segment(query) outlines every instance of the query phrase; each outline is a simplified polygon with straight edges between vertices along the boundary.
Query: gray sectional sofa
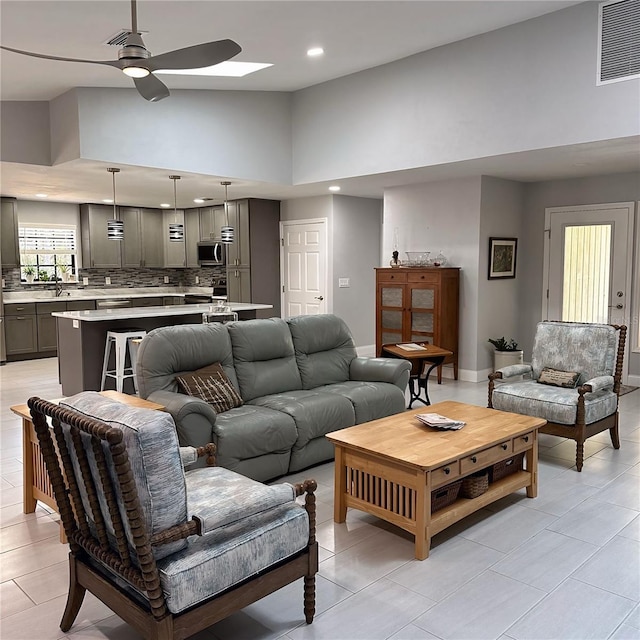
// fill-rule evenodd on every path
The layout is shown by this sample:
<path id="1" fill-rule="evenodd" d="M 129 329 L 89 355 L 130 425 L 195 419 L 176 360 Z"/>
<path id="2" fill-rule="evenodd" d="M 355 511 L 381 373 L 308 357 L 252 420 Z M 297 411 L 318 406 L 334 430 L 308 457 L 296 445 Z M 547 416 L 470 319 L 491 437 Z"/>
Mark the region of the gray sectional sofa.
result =
<path id="1" fill-rule="evenodd" d="M 199 447 L 211 441 L 217 444 L 217 464 L 263 482 L 334 458 L 333 447 L 324 437 L 326 433 L 404 411 L 410 363 L 401 359 L 357 357 L 352 337 L 344 321 L 333 314 L 295 317 L 286 321 L 279 318 L 261 319 L 221 324 L 183 325 L 158 328 L 147 334 L 138 351 L 137 373 L 140 396 L 163 405 L 173 415 L 181 445 Z M 217 414 L 205 401 L 179 392 L 176 376 L 208 366 L 218 362 L 244 401 L 242 405 Z"/>

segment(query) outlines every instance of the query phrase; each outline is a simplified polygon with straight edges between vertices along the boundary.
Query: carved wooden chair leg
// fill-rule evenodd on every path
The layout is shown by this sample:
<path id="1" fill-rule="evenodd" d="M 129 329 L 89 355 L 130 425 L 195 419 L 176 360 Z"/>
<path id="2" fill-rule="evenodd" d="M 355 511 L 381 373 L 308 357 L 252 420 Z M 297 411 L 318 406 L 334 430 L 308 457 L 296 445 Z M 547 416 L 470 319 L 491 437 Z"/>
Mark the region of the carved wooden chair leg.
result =
<path id="1" fill-rule="evenodd" d="M 576 447 L 576 464 L 577 470 L 579 473 L 582 469 L 584 460 L 584 442 L 577 442 Z"/>
<path id="2" fill-rule="evenodd" d="M 306 623 L 311 625 L 315 614 L 315 576 L 304 576 L 304 610 Z"/>
<path id="3" fill-rule="evenodd" d="M 618 417 L 616 414 L 615 422 L 614 426 L 610 428 L 610 435 L 612 443 L 614 449 L 620 449 L 620 442 L 618 424 Z"/>
<path id="4" fill-rule="evenodd" d="M 69 560 L 70 576 L 68 596 L 66 605 L 60 625 L 61 630 L 65 632 L 69 630 L 73 624 L 80 610 L 87 589 L 78 583 L 77 579 L 75 559 L 70 555 Z"/>

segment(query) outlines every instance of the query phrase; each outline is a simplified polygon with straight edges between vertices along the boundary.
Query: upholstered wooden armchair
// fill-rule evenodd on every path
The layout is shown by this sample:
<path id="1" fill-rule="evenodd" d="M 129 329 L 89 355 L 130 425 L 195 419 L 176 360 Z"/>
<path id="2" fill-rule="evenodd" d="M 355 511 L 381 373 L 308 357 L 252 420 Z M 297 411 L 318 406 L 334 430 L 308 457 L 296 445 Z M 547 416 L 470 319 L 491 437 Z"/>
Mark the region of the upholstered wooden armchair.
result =
<path id="1" fill-rule="evenodd" d="M 548 422 L 539 432 L 576 440 L 576 466 L 578 471 L 582 470 L 584 458 L 584 443 L 587 438 L 608 429 L 614 449 L 620 449 L 618 425 L 618 404 L 627 327 L 615 325 L 547 321 L 538 323 L 534 343 L 531 364 L 514 365 L 500 369 L 489 375 L 488 407 L 500 410 L 544 418 Z M 519 382 L 508 382 L 509 378 L 524 375 L 529 378 Z M 505 379 L 505 383 L 496 385 L 494 381 Z"/>
<path id="2" fill-rule="evenodd" d="M 88 590 L 148 639 L 186 638 L 300 577 L 304 578 L 304 618 L 311 624 L 315 610 L 315 576 L 319 562 L 315 538 L 315 483 L 312 479 L 295 486 L 289 484 L 265 485 L 223 468 L 210 466 L 185 472 L 182 465 L 205 453 L 212 463 L 213 444 L 198 450 L 179 447 L 173 421 L 168 413 L 128 407 L 93 392 L 84 392 L 58 405 L 33 397 L 28 403 L 70 547 L 70 581 L 68 599 L 60 626 L 63 631 L 70 630 Z M 296 501 L 296 496 L 306 494 L 304 507 Z"/>

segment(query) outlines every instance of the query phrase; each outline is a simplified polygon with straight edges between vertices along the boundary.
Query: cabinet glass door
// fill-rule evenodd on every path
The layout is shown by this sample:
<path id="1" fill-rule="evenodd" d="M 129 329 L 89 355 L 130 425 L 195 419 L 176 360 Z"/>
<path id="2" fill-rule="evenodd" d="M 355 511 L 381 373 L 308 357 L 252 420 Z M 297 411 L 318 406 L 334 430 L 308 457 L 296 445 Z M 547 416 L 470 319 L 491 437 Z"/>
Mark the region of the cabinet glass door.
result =
<path id="1" fill-rule="evenodd" d="M 411 341 L 423 341 L 427 338 L 430 338 L 429 342 L 432 342 L 434 331 L 435 293 L 434 288 L 422 288 L 414 286 L 411 290 Z"/>
<path id="2" fill-rule="evenodd" d="M 402 341 L 403 318 L 403 298 L 404 286 L 395 286 L 381 287 L 381 340 L 382 344 L 396 343 Z"/>

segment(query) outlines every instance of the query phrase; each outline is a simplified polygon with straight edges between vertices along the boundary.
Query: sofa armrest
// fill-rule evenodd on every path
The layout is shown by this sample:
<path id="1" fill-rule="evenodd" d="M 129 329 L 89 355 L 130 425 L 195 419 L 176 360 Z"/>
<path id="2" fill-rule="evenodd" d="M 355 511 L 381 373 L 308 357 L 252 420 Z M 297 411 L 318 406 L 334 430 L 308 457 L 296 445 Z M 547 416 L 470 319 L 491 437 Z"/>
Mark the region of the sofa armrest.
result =
<path id="1" fill-rule="evenodd" d="M 166 412 L 170 413 L 175 423 L 179 441 L 182 446 L 202 447 L 215 440 L 213 429 L 216 419 L 216 412 L 209 404 L 200 399 L 184 394 L 167 391 L 159 390 L 153 392 L 148 396 L 147 400 L 163 405 Z"/>
<path id="2" fill-rule="evenodd" d="M 528 374 L 531 378 L 533 374 L 532 366 L 529 364 L 517 364 L 504 367 L 499 369 L 494 372 L 502 374 L 494 377 L 496 379 L 507 379 L 514 376 L 524 375 Z"/>
<path id="3" fill-rule="evenodd" d="M 364 357 L 356 357 L 351 361 L 350 368 L 350 380 L 358 381 L 381 382 L 387 382 L 395 385 L 404 391 L 408 383 L 411 364 L 408 360 L 392 358 Z"/>
<path id="4" fill-rule="evenodd" d="M 596 392 L 605 389 L 609 388 L 613 389 L 614 384 L 614 380 L 613 376 L 599 376 L 586 381 L 581 387 L 590 387 L 586 389 L 585 388 L 585 392 Z"/>

